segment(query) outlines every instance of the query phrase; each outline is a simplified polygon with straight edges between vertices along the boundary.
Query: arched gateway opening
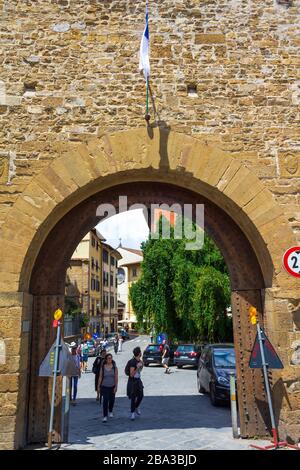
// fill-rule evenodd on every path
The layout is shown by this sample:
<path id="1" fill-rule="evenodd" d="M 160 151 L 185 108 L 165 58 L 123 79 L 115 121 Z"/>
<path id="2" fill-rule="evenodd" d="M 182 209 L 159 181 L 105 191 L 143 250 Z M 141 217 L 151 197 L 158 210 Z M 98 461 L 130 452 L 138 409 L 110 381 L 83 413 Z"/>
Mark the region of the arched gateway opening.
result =
<path id="1" fill-rule="evenodd" d="M 259 371 L 251 371 L 248 367 L 249 356 L 256 332 L 249 323 L 248 312 L 249 305 L 255 305 L 260 313 L 260 319 L 263 320 L 262 310 L 265 283 L 256 255 L 248 240 L 232 218 L 205 197 L 178 186 L 164 183 L 157 183 L 153 174 L 153 182 L 138 181 L 112 187 L 94 195 L 81 203 L 66 214 L 50 232 L 41 249 L 35 262 L 31 278 L 30 293 L 34 296 L 33 317 L 33 339 L 31 353 L 32 367 L 29 410 L 29 441 L 41 440 L 47 433 L 48 418 L 47 379 L 37 377 L 38 366 L 53 342 L 51 324 L 53 312 L 58 306 L 64 305 L 65 277 L 70 258 L 76 247 L 87 231 L 94 227 L 100 219 L 96 217 L 96 209 L 101 204 L 111 204 L 118 208 L 119 196 L 127 195 L 129 205 L 138 203 L 143 204 L 150 208 L 151 204 L 192 204 L 204 204 L 205 212 L 205 228 L 221 249 L 229 269 L 232 289 L 232 304 L 240 402 L 240 410 L 243 436 L 264 435 L 268 432 L 268 424 L 267 411 L 264 405 L 265 398 L 262 386 L 262 377 Z M 261 406 L 257 408 L 257 399 L 261 400 Z M 45 416 L 45 422 L 41 421 L 40 416 Z M 44 331 L 42 338 L 40 331 Z"/>
<path id="2" fill-rule="evenodd" d="M 84 235 L 100 221 L 95 212 L 101 203 L 111 203 L 117 208 L 120 194 L 128 196 L 128 204 L 141 203 L 148 207 L 152 204 L 205 204 L 205 229 L 221 250 L 229 269 L 231 279 L 234 340 L 236 350 L 239 409 L 242 436 L 266 435 L 269 427 L 261 372 L 248 369 L 249 357 L 256 331 L 249 324 L 248 311 L 249 305 L 255 305 L 272 338 L 272 324 L 271 309 L 265 298 L 266 289 L 279 286 L 282 276 L 277 255 L 281 239 L 274 240 L 274 216 L 282 223 L 277 228 L 290 232 L 274 200 L 255 175 L 239 162 L 213 145 L 159 128 L 122 132 L 92 140 L 80 145 L 61 144 L 57 158 L 31 182 L 11 211 L 2 235 L 4 246 L 11 247 L 12 225 L 25 224 L 24 244 L 17 253 L 13 274 L 6 274 L 18 291 L 25 294 L 21 303 L 23 319 L 30 318 L 32 327 L 30 333 L 22 337 L 25 356 L 19 379 L 21 383 L 17 413 L 15 445 L 46 440 L 49 411 L 48 379 L 37 377 L 38 366 L 53 342 L 52 318 L 54 309 L 64 304 L 65 276 L 69 260 L 77 245 Z M 278 419 L 282 401 L 276 400 Z M 59 423 L 56 423 L 57 440 L 60 432 Z"/>

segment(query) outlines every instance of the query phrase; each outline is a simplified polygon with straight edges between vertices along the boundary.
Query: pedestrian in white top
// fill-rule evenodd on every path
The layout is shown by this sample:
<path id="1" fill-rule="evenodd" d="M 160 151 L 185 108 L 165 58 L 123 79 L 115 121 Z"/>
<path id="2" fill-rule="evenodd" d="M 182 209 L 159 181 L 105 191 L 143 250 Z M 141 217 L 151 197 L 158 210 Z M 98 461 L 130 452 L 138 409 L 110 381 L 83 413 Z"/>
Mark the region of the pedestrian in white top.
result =
<path id="1" fill-rule="evenodd" d="M 122 352 L 122 347 L 123 339 L 121 335 L 119 335 L 118 348 L 118 352 Z"/>

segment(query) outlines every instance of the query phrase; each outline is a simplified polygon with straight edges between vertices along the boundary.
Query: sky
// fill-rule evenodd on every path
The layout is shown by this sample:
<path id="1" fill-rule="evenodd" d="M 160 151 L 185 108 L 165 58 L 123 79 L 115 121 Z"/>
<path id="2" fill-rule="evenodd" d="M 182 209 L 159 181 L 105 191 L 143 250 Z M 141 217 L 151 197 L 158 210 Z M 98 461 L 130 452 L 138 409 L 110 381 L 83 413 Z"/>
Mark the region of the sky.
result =
<path id="1" fill-rule="evenodd" d="M 122 246 L 136 249 L 140 249 L 141 242 L 147 240 L 149 233 L 149 229 L 141 209 L 137 209 L 118 214 L 99 223 L 95 228 L 105 237 L 108 244 L 115 248 L 118 247 L 121 239 Z"/>

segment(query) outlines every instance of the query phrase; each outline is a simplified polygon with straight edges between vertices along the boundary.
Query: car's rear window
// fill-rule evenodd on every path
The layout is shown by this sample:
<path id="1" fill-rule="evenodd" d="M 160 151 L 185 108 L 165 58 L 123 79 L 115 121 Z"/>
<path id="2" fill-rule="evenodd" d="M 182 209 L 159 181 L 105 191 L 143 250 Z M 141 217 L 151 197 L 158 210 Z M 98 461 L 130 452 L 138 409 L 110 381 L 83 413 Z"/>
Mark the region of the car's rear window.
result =
<path id="1" fill-rule="evenodd" d="M 160 350 L 160 346 L 158 345 L 151 345 L 147 347 L 147 351 L 152 352 L 158 352 Z"/>
<path id="2" fill-rule="evenodd" d="M 234 348 L 230 348 L 226 349 L 217 348 L 213 350 L 213 354 L 215 367 L 223 368 L 235 368 L 235 353 Z"/>
<path id="3" fill-rule="evenodd" d="M 180 345 L 179 347 L 178 345 L 177 351 L 182 352 L 191 352 L 196 350 L 195 346 L 191 345 Z"/>

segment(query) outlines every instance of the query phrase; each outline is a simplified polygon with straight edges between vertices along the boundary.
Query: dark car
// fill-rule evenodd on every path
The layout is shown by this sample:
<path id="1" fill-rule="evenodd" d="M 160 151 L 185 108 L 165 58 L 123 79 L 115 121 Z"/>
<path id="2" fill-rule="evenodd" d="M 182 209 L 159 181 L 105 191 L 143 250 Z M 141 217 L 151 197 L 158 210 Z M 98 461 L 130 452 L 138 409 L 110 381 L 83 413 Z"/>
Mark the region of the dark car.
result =
<path id="1" fill-rule="evenodd" d="M 229 401 L 230 397 L 230 373 L 236 373 L 235 360 L 235 353 L 233 344 L 210 344 L 204 347 L 199 362 L 197 372 L 197 377 L 198 389 L 200 393 L 208 392 L 210 395 L 211 403 L 215 406 L 225 401 Z"/>
<path id="2" fill-rule="evenodd" d="M 143 361 L 145 366 L 147 366 L 152 363 L 157 364 L 161 364 L 162 359 L 163 345 L 161 344 L 157 343 L 155 344 L 149 344 L 144 351 L 143 356 Z M 170 358 L 169 365 L 173 365 L 174 355 L 174 348 L 172 345 L 168 345 L 170 346 Z"/>
<path id="3" fill-rule="evenodd" d="M 174 354 L 174 364 L 177 365 L 177 368 L 180 368 L 185 365 L 191 365 L 195 367 L 197 367 L 201 353 L 201 347 L 200 345 L 190 344 L 183 344 L 178 346 Z"/>
<path id="4" fill-rule="evenodd" d="M 120 330 L 118 334 L 122 337 L 124 341 L 131 339 L 130 338 L 130 337 L 128 333 L 128 332 L 125 331 L 127 330 Z"/>
<path id="5" fill-rule="evenodd" d="M 110 332 L 112 333 L 109 333 L 105 335 L 105 339 L 108 341 L 108 345 L 112 345 L 116 336 L 119 333 L 114 332 Z"/>

